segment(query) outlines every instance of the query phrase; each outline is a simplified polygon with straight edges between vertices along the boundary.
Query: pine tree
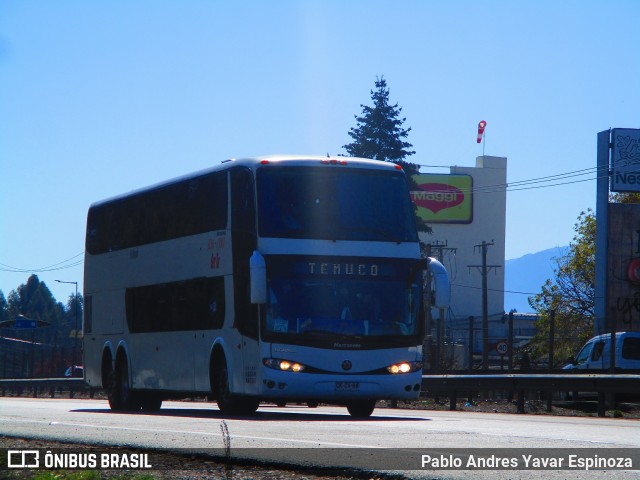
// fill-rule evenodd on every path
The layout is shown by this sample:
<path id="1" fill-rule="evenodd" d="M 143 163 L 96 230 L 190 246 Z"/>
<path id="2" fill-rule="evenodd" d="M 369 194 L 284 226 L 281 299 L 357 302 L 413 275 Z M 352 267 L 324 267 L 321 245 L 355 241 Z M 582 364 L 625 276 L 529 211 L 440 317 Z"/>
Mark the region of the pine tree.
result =
<path id="1" fill-rule="evenodd" d="M 417 173 L 417 166 L 403 160 L 416 152 L 409 149 L 413 146 L 405 140 L 412 128 L 403 129 L 402 126 L 407 118 L 400 118 L 401 109 L 397 103 L 389 106 L 389 90 L 384 77 L 376 77 L 375 90 L 370 91 L 374 107 L 362 105 L 362 116 L 355 116 L 358 125 L 350 129 L 349 136 L 353 139 L 352 143 L 343 146 L 350 156 L 368 158 L 394 162 L 400 164 L 409 175 Z"/>

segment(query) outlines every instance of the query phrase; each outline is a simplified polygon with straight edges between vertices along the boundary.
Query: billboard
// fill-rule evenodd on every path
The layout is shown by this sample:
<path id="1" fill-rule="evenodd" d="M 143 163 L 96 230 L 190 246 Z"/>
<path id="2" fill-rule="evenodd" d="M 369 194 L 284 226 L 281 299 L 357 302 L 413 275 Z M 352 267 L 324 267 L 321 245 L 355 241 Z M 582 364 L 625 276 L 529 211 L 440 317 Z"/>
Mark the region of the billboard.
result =
<path id="1" fill-rule="evenodd" d="M 627 129 L 617 128 L 612 130 L 611 178 L 611 184 L 610 189 L 614 192 L 640 192 L 640 129 Z"/>
<path id="2" fill-rule="evenodd" d="M 606 316 L 608 325 L 605 326 L 609 332 L 614 325 L 616 331 L 640 331 L 640 205 L 630 204 L 609 204 L 608 217 L 609 228 L 608 233 Z"/>
<path id="3" fill-rule="evenodd" d="M 426 223 L 450 223 L 467 224 L 473 221 L 473 209 L 472 196 L 473 180 L 470 175 L 444 174 L 419 174 L 412 177 L 416 182 L 418 189 L 410 192 L 413 203 L 417 205 L 417 213 Z"/>

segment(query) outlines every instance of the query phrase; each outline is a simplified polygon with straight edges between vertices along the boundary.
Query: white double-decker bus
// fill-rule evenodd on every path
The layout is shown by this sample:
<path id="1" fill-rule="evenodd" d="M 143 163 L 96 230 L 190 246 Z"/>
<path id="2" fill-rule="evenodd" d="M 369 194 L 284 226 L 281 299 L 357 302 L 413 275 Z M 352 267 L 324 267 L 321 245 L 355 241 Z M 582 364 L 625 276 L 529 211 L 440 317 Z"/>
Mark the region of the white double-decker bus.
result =
<path id="1" fill-rule="evenodd" d="M 341 404 L 355 417 L 368 417 L 379 399 L 417 399 L 421 385 L 423 327 L 422 278 L 427 263 L 435 273 L 438 294 L 448 295 L 446 272 L 438 262 L 420 259 L 419 243 L 405 175 L 400 167 L 386 162 L 351 158 L 273 156 L 261 158 L 223 161 L 219 166 L 91 205 L 88 211 L 85 268 L 84 364 L 86 381 L 92 386 L 105 388 L 113 410 L 158 410 L 164 399 L 205 394 L 215 399 L 222 412 L 245 414 L 255 412 L 261 401 Z"/>

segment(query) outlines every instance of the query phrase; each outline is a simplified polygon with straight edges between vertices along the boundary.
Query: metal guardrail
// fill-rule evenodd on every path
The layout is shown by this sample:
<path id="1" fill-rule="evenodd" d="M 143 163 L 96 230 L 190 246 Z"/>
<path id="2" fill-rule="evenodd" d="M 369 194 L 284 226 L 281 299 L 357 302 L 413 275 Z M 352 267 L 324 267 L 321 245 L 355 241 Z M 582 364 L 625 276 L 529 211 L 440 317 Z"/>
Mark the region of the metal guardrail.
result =
<path id="1" fill-rule="evenodd" d="M 598 416 L 604 416 L 607 402 L 607 396 L 618 394 L 640 394 L 640 375 L 636 374 L 511 374 L 491 375 L 474 374 L 470 375 L 422 375 L 422 391 L 433 393 L 448 393 L 450 402 L 450 409 L 455 410 L 458 395 L 478 391 L 508 391 L 517 393 L 517 413 L 524 413 L 525 392 L 530 391 L 547 392 L 547 410 L 551 409 L 551 392 L 596 392 L 598 396 Z"/>
<path id="2" fill-rule="evenodd" d="M 551 392 L 596 392 L 598 396 L 598 416 L 604 416 L 608 398 L 615 394 L 629 394 L 640 395 L 640 374 L 573 374 L 496 374 L 422 375 L 422 393 L 448 394 L 450 402 L 450 409 L 455 411 L 458 397 L 481 391 L 499 391 L 514 392 L 517 396 L 517 413 L 524 413 L 525 391 L 547 392 L 548 410 L 551 410 Z M 21 394 L 30 390 L 35 397 L 40 392 L 48 390 L 53 399 L 56 391 L 69 393 L 71 399 L 76 392 L 89 392 L 91 398 L 98 389 L 91 387 L 81 378 L 46 378 L 42 379 L 0 379 L 0 394 L 5 397 L 8 390 Z"/>

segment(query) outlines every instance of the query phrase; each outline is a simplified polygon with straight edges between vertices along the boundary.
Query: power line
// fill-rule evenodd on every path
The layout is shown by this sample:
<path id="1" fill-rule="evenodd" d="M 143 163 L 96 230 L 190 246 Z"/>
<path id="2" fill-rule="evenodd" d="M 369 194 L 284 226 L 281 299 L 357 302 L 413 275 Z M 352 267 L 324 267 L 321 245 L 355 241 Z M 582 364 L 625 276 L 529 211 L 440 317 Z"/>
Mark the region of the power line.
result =
<path id="1" fill-rule="evenodd" d="M 554 187 L 597 180 L 597 179 L 610 176 L 610 171 L 607 169 L 605 173 L 598 175 L 597 174 L 599 166 L 591 167 L 557 174 L 499 184 L 487 185 L 470 189 L 462 189 L 463 193 L 471 193 L 475 194 L 482 193 L 496 193 L 504 191 L 515 191 Z M 549 183 L 592 174 L 596 174 L 595 176 L 585 179 L 554 183 Z M 630 165 L 634 163 L 632 160 L 616 161 L 616 166 L 621 167 Z M 443 168 L 443 166 L 437 165 L 415 164 L 420 167 Z M 444 191 L 440 192 L 434 190 L 433 193 L 449 193 Z"/>
<path id="2" fill-rule="evenodd" d="M 517 188 L 508 188 L 507 191 L 516 191 L 536 189 L 552 187 L 580 183 L 597 180 L 595 178 L 591 178 L 589 179 L 578 180 L 567 182 L 565 182 L 554 184 L 537 186 Z"/>
<path id="3" fill-rule="evenodd" d="M 62 270 L 78 266 L 84 262 L 84 259 L 76 260 L 80 256 L 84 255 L 84 251 L 83 251 L 67 259 L 48 266 L 36 268 L 22 268 L 16 267 L 2 263 L 0 263 L 0 271 L 15 273 L 38 273 Z"/>
<path id="4" fill-rule="evenodd" d="M 578 180 L 572 180 L 564 182 L 557 181 L 594 174 L 597 170 L 597 167 L 590 168 L 535 178 L 504 183 L 480 186 L 469 189 L 460 189 L 465 193 L 471 193 L 475 194 L 482 193 L 495 193 L 505 191 L 515 191 L 528 189 L 545 188 L 583 182 L 596 180 L 599 176 L 594 176 L 590 178 Z M 449 193 L 445 191 L 440 192 L 434 191 L 434 193 Z M 543 184 L 550 183 L 547 185 Z"/>
<path id="5" fill-rule="evenodd" d="M 503 293 L 519 294 L 524 295 L 537 295 L 541 293 L 542 292 L 528 292 L 516 291 L 496 289 L 488 288 L 488 291 Z M 477 290 L 481 290 L 481 287 L 473 286 L 469 285 L 455 284 L 452 283 L 451 286 L 455 286 L 456 287 L 473 289 Z"/>
<path id="6" fill-rule="evenodd" d="M 609 171 L 601 175 L 595 175 L 598 170 L 598 166 L 577 170 L 524 180 L 517 180 L 512 182 L 489 185 L 484 185 L 480 187 L 474 187 L 471 189 L 461 189 L 463 193 L 471 193 L 475 194 L 482 193 L 497 193 L 505 191 L 510 192 L 522 190 L 532 190 L 542 188 L 556 187 L 560 186 L 593 181 L 603 177 L 610 175 Z M 441 167 L 440 165 L 436 165 L 416 164 L 421 167 Z M 589 178 L 585 178 L 578 180 L 567 180 L 579 177 L 583 177 L 586 175 L 594 175 Z M 446 191 L 439 192 L 434 190 L 432 193 L 451 193 Z"/>

